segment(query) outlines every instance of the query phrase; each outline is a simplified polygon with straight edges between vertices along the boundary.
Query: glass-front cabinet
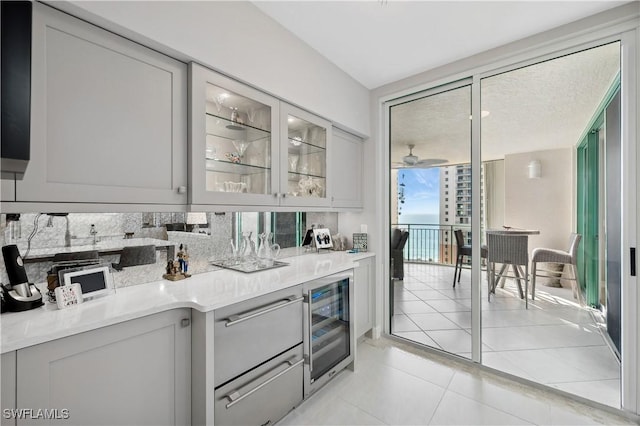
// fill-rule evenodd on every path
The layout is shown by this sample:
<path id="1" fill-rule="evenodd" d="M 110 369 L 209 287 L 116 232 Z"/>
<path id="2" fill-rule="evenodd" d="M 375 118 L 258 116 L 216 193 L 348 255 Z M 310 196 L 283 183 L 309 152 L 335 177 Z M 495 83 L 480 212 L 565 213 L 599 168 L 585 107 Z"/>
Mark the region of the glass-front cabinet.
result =
<path id="1" fill-rule="evenodd" d="M 271 206 L 330 207 L 330 166 L 327 154 L 330 146 L 331 123 L 243 84 L 195 64 L 191 64 L 191 114 L 190 176 L 190 205 Z"/>
<path id="2" fill-rule="evenodd" d="M 279 204 L 279 122 L 278 117 L 279 101 L 261 92 L 195 64 L 191 64 L 191 111 L 190 196 L 191 204 L 274 205 Z"/>
<path id="3" fill-rule="evenodd" d="M 281 191 L 284 196 L 282 200 L 282 205 L 303 206 L 330 206 L 330 188 L 328 184 L 330 179 L 328 171 L 329 163 L 327 154 L 330 143 L 331 131 L 330 123 L 305 111 L 281 102 L 281 129 L 286 129 L 283 136 L 281 158 L 282 169 L 281 174 Z"/>

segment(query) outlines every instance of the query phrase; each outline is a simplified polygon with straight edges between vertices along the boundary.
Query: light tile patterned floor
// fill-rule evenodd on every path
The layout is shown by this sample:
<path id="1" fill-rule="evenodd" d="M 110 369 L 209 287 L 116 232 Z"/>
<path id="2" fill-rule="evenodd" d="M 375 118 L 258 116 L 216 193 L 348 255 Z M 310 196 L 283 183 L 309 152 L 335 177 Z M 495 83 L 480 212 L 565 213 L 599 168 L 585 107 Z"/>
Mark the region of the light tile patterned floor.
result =
<path id="1" fill-rule="evenodd" d="M 620 404 L 620 367 L 617 359 L 606 343 L 593 311 L 581 308 L 574 300 L 569 289 L 558 289 L 538 285 L 535 301 L 529 301 L 529 309 L 525 310 L 524 301 L 519 298 L 515 282 L 508 279 L 504 288 L 499 288 L 488 302 L 486 296 L 486 279 L 482 282 L 482 320 L 483 364 L 540 383 L 555 387 L 617 408 Z M 405 280 L 395 282 L 395 303 L 391 329 L 395 335 L 465 357 L 471 358 L 471 307 L 470 270 L 464 269 L 459 285 L 452 289 L 453 267 L 424 264 L 405 264 Z"/>
<path id="2" fill-rule="evenodd" d="M 408 425 L 471 424 L 475 425 L 522 424 L 555 425 L 636 424 L 631 420 L 491 374 L 476 367 L 426 353 L 418 349 L 384 339 L 361 341 L 357 349 L 356 372 L 345 370 L 285 417 L 278 425 Z"/>

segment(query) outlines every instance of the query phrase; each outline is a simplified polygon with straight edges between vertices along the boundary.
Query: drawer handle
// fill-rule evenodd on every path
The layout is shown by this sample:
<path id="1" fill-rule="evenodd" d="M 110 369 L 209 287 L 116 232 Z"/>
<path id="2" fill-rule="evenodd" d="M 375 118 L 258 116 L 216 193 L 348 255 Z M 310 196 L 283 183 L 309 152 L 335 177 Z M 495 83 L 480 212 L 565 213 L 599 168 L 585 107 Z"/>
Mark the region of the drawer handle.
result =
<path id="1" fill-rule="evenodd" d="M 226 406 L 227 410 L 228 409 L 259 390 L 303 363 L 305 359 L 301 359 L 295 363 L 291 360 L 289 360 L 284 362 L 267 373 L 265 375 L 269 374 L 274 370 L 282 365 L 288 364 L 290 366 L 274 376 L 242 395 L 236 390 L 232 392 L 225 396 L 230 402 Z"/>
<path id="2" fill-rule="evenodd" d="M 292 296 L 288 298 L 277 302 L 271 305 L 269 305 L 264 309 L 239 315 L 233 315 L 228 318 L 225 326 L 229 327 L 259 316 L 266 314 L 290 305 L 298 302 L 302 301 L 303 297 L 298 297 Z"/>

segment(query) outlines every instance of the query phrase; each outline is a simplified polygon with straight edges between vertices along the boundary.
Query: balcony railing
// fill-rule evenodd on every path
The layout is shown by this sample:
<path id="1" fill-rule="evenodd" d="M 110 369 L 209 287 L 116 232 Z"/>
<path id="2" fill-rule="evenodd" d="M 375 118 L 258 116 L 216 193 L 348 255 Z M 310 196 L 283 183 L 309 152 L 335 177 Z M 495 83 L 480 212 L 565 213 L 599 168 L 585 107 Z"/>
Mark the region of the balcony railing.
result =
<path id="1" fill-rule="evenodd" d="M 414 224 L 394 224 L 391 226 L 409 231 L 409 237 L 404 248 L 404 261 L 409 262 L 418 263 L 455 264 L 456 247 L 454 230 L 461 229 L 466 243 L 469 243 L 470 225 Z"/>

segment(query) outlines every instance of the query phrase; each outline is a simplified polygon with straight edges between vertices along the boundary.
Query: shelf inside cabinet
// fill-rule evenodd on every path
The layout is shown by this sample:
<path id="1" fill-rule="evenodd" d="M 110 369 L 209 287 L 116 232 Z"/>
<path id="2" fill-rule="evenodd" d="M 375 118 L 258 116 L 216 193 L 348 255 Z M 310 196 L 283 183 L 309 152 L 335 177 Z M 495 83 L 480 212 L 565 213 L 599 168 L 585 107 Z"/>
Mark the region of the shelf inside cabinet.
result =
<path id="1" fill-rule="evenodd" d="M 272 132 L 265 130 L 245 124 L 232 121 L 230 119 L 218 116 L 210 113 L 206 113 L 207 121 L 207 134 L 231 140 L 236 140 L 240 139 L 248 141 L 254 141 L 271 137 L 270 136 Z"/>
<path id="2" fill-rule="evenodd" d="M 323 176 L 314 174 L 307 173 L 293 172 L 289 171 L 288 174 L 288 180 L 291 181 L 298 181 L 302 178 L 304 177 L 308 177 L 320 179 L 324 179 L 327 177 Z"/>
<path id="3" fill-rule="evenodd" d="M 229 173 L 243 175 L 262 174 L 266 172 L 270 172 L 270 168 L 262 166 L 245 164 L 243 163 L 236 163 L 228 161 L 216 159 L 206 159 L 206 170 L 214 172 Z"/>
<path id="4" fill-rule="evenodd" d="M 312 143 L 303 141 L 295 138 L 288 138 L 288 150 L 289 154 L 308 155 L 316 153 L 322 153 L 326 152 L 326 148 Z"/>

